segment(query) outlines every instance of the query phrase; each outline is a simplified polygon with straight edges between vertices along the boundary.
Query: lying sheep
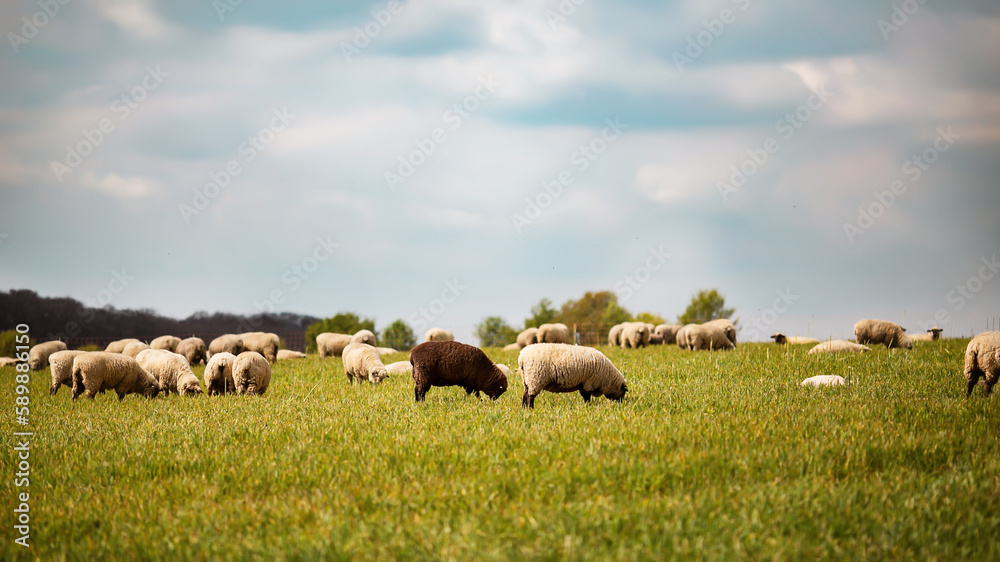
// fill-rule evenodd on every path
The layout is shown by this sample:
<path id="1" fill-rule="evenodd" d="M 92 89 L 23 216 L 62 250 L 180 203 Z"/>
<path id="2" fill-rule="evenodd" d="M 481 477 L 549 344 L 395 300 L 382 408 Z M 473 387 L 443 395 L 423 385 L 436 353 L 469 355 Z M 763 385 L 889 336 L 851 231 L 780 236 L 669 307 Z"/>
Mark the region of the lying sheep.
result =
<path id="1" fill-rule="evenodd" d="M 81 394 L 86 394 L 87 398 L 94 399 L 97 393 L 107 390 L 115 390 L 120 401 L 128 394 L 140 394 L 148 398 L 155 398 L 161 390 L 160 385 L 154 377 L 142 368 L 134 358 L 123 354 L 103 352 L 89 352 L 75 358 L 73 364 L 73 391 L 72 396 L 74 400 Z"/>
<path id="2" fill-rule="evenodd" d="M 978 334 L 970 340 L 965 353 L 964 372 L 967 383 L 966 396 L 969 397 L 981 377 L 985 379 L 984 384 L 984 391 L 986 396 L 990 395 L 993 387 L 1000 378 L 1000 331 L 992 331 Z"/>
<path id="3" fill-rule="evenodd" d="M 244 343 L 238 335 L 234 334 L 224 334 L 214 339 L 209 343 L 208 350 L 208 358 L 217 353 L 226 352 L 234 355 L 238 355 L 246 350 Z"/>
<path id="4" fill-rule="evenodd" d="M 642 322 L 631 322 L 625 324 L 621 333 L 621 347 L 624 349 L 637 349 L 649 345 L 651 332 L 647 325 Z"/>
<path id="5" fill-rule="evenodd" d="M 353 384 L 358 384 L 364 380 L 376 384 L 380 383 L 389 375 L 376 348 L 364 343 L 350 343 L 343 351 L 343 362 L 345 374 L 349 382 Z"/>
<path id="6" fill-rule="evenodd" d="M 206 366 L 203 377 L 206 391 L 210 396 L 234 393 L 236 390 L 232 369 L 236 356 L 227 352 L 221 352 L 213 355 Z"/>
<path id="7" fill-rule="evenodd" d="M 842 377 L 837 375 L 818 375 L 806 379 L 801 382 L 799 386 L 806 387 L 844 386 L 846 380 Z"/>
<path id="8" fill-rule="evenodd" d="M 197 377 L 193 372 L 189 363 L 185 357 L 167 350 L 150 348 L 142 351 L 135 357 L 140 366 L 157 380 L 162 391 L 168 394 L 175 393 L 184 396 L 192 396 L 202 394 L 202 389 Z"/>
<path id="9" fill-rule="evenodd" d="M 29 350 L 28 364 L 31 371 L 36 371 L 41 370 L 49 365 L 49 356 L 53 353 L 67 349 L 66 343 L 59 341 L 50 341 L 37 344 Z"/>
<path id="10" fill-rule="evenodd" d="M 621 335 L 628 322 L 614 325 L 609 331 L 608 338 L 608 345 L 612 347 L 617 347 L 622 345 Z"/>
<path id="11" fill-rule="evenodd" d="M 280 349 L 277 353 L 276 360 L 298 359 L 305 358 L 308 356 L 304 353 L 292 350 L 284 349 Z"/>
<path id="12" fill-rule="evenodd" d="M 503 347 L 503 351 L 518 351 L 522 348 L 520 344 L 516 342 L 507 345 Z"/>
<path id="13" fill-rule="evenodd" d="M 246 394 L 262 396 L 266 391 L 269 385 L 271 377 L 271 368 L 269 362 L 260 354 L 254 351 L 244 351 L 237 356 L 233 362 L 232 371 L 234 385 L 237 394 L 242 395 Z"/>
<path id="14" fill-rule="evenodd" d="M 8 366 L 13 366 L 20 362 L 18 359 L 10 357 L 0 357 L 0 368 Z"/>
<path id="15" fill-rule="evenodd" d="M 702 324 L 702 326 L 719 329 L 724 333 L 726 337 L 733 345 L 734 348 L 737 344 L 736 331 L 735 326 L 731 320 L 723 318 L 709 321 Z"/>
<path id="16" fill-rule="evenodd" d="M 431 328 L 426 332 L 424 337 L 425 341 L 454 341 L 454 336 L 452 332 L 441 328 Z"/>
<path id="17" fill-rule="evenodd" d="M 246 332 L 239 335 L 246 351 L 255 351 L 263 356 L 268 362 L 274 364 L 277 360 L 277 352 L 280 347 L 280 339 L 278 335 L 273 333 L 259 332 Z"/>
<path id="18" fill-rule="evenodd" d="M 682 330 L 678 332 L 678 345 L 686 349 L 695 351 L 702 350 L 714 351 L 719 350 L 731 350 L 735 349 L 735 345 L 727 336 L 725 332 L 716 325 L 711 325 L 707 324 L 693 324 L 685 326 Z M 684 345 L 681 345 L 681 338 L 684 337 Z"/>
<path id="19" fill-rule="evenodd" d="M 345 347 L 351 343 L 352 335 L 334 333 L 328 332 L 318 334 L 316 338 L 317 349 L 320 357 L 340 357 Z"/>
<path id="20" fill-rule="evenodd" d="M 818 339 L 806 337 L 788 336 L 782 333 L 778 332 L 769 337 L 776 343 L 781 345 L 788 344 L 794 345 L 801 344 L 817 344 L 821 342 Z"/>
<path id="21" fill-rule="evenodd" d="M 399 353 L 398 350 L 392 348 L 384 347 L 376 347 L 377 350 L 381 356 L 397 353 Z"/>
<path id="22" fill-rule="evenodd" d="M 138 341 L 127 344 L 121 354 L 124 354 L 135 359 L 140 352 L 150 348 L 150 346 L 141 341 Z"/>
<path id="23" fill-rule="evenodd" d="M 494 401 L 507 390 L 507 377 L 479 348 L 453 341 L 430 341 L 419 345 L 411 351 L 411 362 L 413 366 L 413 377 L 415 384 L 414 395 L 417 402 L 423 401 L 428 390 L 433 386 L 459 386 L 464 388 L 467 394 L 475 393 L 478 398 L 481 390 Z M 535 345 L 524 348 L 533 349 Z"/>
<path id="24" fill-rule="evenodd" d="M 869 347 L 845 340 L 830 340 L 819 344 L 809 350 L 808 354 L 825 353 L 856 353 L 869 352 L 872 350 Z"/>
<path id="25" fill-rule="evenodd" d="M 859 344 L 883 344 L 888 348 L 897 348 L 912 349 L 912 341 L 905 333 L 905 329 L 897 324 L 891 322 L 880 320 L 863 319 L 858 321 L 854 326 L 854 333 Z"/>
<path id="26" fill-rule="evenodd" d="M 601 352 L 594 348 L 561 344 L 539 344 L 523 349 L 519 355 L 518 364 L 525 390 L 522 400 L 522 407 L 533 408 L 535 397 L 543 390 L 558 393 L 573 392 L 578 391 L 586 403 L 594 396 L 605 396 L 611 400 L 620 402 L 628 390 L 624 376 Z"/>
<path id="27" fill-rule="evenodd" d="M 78 356 L 88 352 L 76 350 L 61 350 L 53 353 L 48 357 L 51 370 L 52 383 L 50 389 L 50 395 L 56 395 L 61 384 L 72 389 L 72 374 L 73 360 Z"/>
<path id="28" fill-rule="evenodd" d="M 565 324 L 559 323 L 551 323 L 539 325 L 537 336 L 538 343 L 570 343 L 570 333 L 568 328 Z"/>
<path id="29" fill-rule="evenodd" d="M 385 366 L 387 374 L 391 375 L 396 374 L 401 375 L 408 374 L 412 373 L 413 369 L 412 364 L 408 361 L 398 361 Z"/>
<path id="30" fill-rule="evenodd" d="M 111 353 L 122 353 L 125 347 L 130 343 L 141 341 L 135 338 L 127 338 L 110 342 L 104 351 Z"/>
<path id="31" fill-rule="evenodd" d="M 941 338 L 942 329 L 934 327 L 927 330 L 928 333 L 921 334 L 907 335 L 912 342 L 925 342 L 936 341 Z"/>
<path id="32" fill-rule="evenodd" d="M 676 333 L 683 327 L 679 325 L 660 324 L 654 328 L 653 333 L 661 336 L 663 345 L 676 344 Z"/>
<path id="33" fill-rule="evenodd" d="M 160 349 L 175 352 L 179 343 L 181 342 L 181 339 L 175 336 L 169 335 L 163 335 L 165 336 L 160 336 L 152 340 L 149 345 L 151 349 Z"/>
<path id="34" fill-rule="evenodd" d="M 201 338 L 195 337 L 190 337 L 182 340 L 178 343 L 175 352 L 184 356 L 191 365 L 202 364 L 207 363 L 208 359 L 208 349 L 205 343 Z"/>
<path id="35" fill-rule="evenodd" d="M 533 344 L 538 343 L 538 328 L 532 327 L 524 330 L 519 333 L 516 340 L 520 348 L 523 348 Z"/>

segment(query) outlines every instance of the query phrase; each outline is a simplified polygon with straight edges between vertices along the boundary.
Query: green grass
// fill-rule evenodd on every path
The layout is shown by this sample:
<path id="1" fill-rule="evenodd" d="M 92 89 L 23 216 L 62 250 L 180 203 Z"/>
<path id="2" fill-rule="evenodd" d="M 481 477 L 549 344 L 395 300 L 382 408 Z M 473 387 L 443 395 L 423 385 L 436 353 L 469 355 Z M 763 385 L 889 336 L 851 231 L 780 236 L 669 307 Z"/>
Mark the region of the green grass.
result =
<path id="1" fill-rule="evenodd" d="M 521 410 L 521 379 L 514 373 L 507 393 L 495 402 L 468 397 L 458 388 L 432 388 L 423 404 L 414 404 L 412 379 L 395 377 L 378 386 L 349 387 L 339 359 L 310 358 L 277 363 L 266 397 L 126 398 L 121 404 L 110 394 L 71 403 L 68 388 L 48 397 L 48 370 L 32 376 L 31 550 L 13 544 L 13 369 L 0 370 L 0 402 L 4 420 L 3 557 L 21 559 L 599 559 L 780 558 L 997 560 L 1000 554 L 1000 402 L 983 398 L 981 387 L 967 402 L 961 373 L 965 339 L 921 344 L 912 352 L 879 348 L 866 355 L 809 356 L 808 346 L 742 345 L 732 353 L 685 352 L 671 346 L 632 351 L 602 349 L 628 378 L 630 393 L 622 405 L 600 398 L 585 406 L 578 394 L 540 394 L 534 411 Z M 844 388 L 802 389 L 797 383 L 813 374 L 841 374 L 851 382 Z M 516 369 L 516 353 L 490 349 L 489 356 Z"/>

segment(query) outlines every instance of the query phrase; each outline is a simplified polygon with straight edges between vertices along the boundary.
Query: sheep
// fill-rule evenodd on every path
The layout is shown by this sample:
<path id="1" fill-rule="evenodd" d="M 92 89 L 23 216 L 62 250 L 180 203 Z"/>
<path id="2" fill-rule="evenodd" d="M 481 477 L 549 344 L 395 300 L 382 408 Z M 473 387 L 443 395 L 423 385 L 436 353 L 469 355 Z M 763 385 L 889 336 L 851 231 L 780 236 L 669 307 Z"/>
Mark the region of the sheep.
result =
<path id="1" fill-rule="evenodd" d="M 663 345 L 664 343 L 663 336 L 659 334 L 653 333 L 650 336 L 649 345 Z"/>
<path id="2" fill-rule="evenodd" d="M 242 395 L 246 394 L 262 396 L 267 390 L 271 377 L 271 368 L 269 363 L 262 355 L 255 351 L 243 351 L 233 361 L 232 372 L 234 385 L 237 394 Z"/>
<path id="3" fill-rule="evenodd" d="M 511 371 L 509 367 L 505 364 L 500 363 L 496 363 L 495 366 L 502 372 L 505 377 L 509 379 L 511 375 Z"/>
<path id="4" fill-rule="evenodd" d="M 718 328 L 723 331 L 726 337 L 733 345 L 735 347 L 737 343 L 736 330 L 732 321 L 724 318 L 720 318 L 703 323 L 702 326 Z"/>
<path id="5" fill-rule="evenodd" d="M 175 352 L 184 356 L 191 365 L 202 364 L 207 363 L 208 359 L 208 349 L 205 343 L 201 338 L 195 337 L 189 337 L 180 341 L 176 347 Z"/>
<path id="6" fill-rule="evenodd" d="M 653 333 L 661 336 L 662 338 L 663 344 L 676 344 L 676 333 L 683 327 L 679 325 L 660 324 L 654 328 Z"/>
<path id="7" fill-rule="evenodd" d="M 941 333 L 943 330 L 937 327 L 934 327 L 927 330 L 928 333 L 921 334 L 907 335 L 912 342 L 925 342 L 936 341 L 941 338 Z"/>
<path id="8" fill-rule="evenodd" d="M 819 344 L 809 350 L 808 354 L 827 353 L 862 353 L 872 351 L 869 347 L 845 340 L 830 340 Z"/>
<path id="9" fill-rule="evenodd" d="M 234 355 L 238 355 L 246 350 L 244 343 L 238 335 L 234 334 L 224 334 L 214 339 L 209 343 L 208 350 L 208 358 L 217 353 L 226 352 L 230 353 Z"/>
<path id="10" fill-rule="evenodd" d="M 608 345 L 612 347 L 619 347 L 622 343 L 621 335 L 625 327 L 629 323 L 625 323 L 621 323 L 614 326 L 609 330 L 608 339 Z"/>
<path id="11" fill-rule="evenodd" d="M 30 370 L 35 371 L 41 370 L 49 365 L 49 356 L 53 353 L 67 349 L 66 343 L 59 341 L 49 341 L 43 343 L 37 344 L 30 348 L 28 363 Z"/>
<path id="12" fill-rule="evenodd" d="M 413 370 L 413 367 L 410 361 L 398 361 L 385 366 L 387 374 L 391 375 L 394 374 L 404 375 L 405 374 L 411 374 Z"/>
<path id="13" fill-rule="evenodd" d="M 49 357 L 49 361 L 51 370 L 52 383 L 50 389 L 50 395 L 56 395 L 60 386 L 64 385 L 72 389 L 72 373 L 73 361 L 77 356 L 88 352 L 76 350 L 63 350 L 52 353 Z"/>
<path id="14" fill-rule="evenodd" d="M 284 349 L 279 349 L 276 356 L 277 360 L 298 359 L 307 357 L 308 356 L 304 353 L 292 350 Z"/>
<path id="15" fill-rule="evenodd" d="M 363 343 L 377 348 L 377 337 L 371 330 L 363 329 L 355 333 L 351 338 L 351 343 Z"/>
<path id="16" fill-rule="evenodd" d="M 424 337 L 425 341 L 454 341 L 454 334 L 450 331 L 439 328 L 431 328 L 426 332 Z"/>
<path id="17" fill-rule="evenodd" d="M 799 386 L 806 387 L 842 386 L 843 386 L 846 380 L 842 377 L 837 375 L 818 375 L 806 379 L 801 382 Z"/>
<path id="18" fill-rule="evenodd" d="M 122 352 L 123 356 L 124 354 L 135 359 L 142 350 L 150 349 L 149 345 L 141 341 L 138 341 L 127 344 Z"/>
<path id="19" fill-rule="evenodd" d="M 518 351 L 522 348 L 520 344 L 516 342 L 507 345 L 503 347 L 503 351 Z"/>
<path id="20" fill-rule="evenodd" d="M 327 332 L 317 335 L 316 339 L 317 349 L 320 357 L 338 357 L 342 356 L 343 349 L 351 343 L 352 335 Z"/>
<path id="21" fill-rule="evenodd" d="M 280 347 L 280 339 L 278 335 L 273 333 L 257 332 L 247 332 L 238 335 L 244 344 L 245 351 L 255 351 L 265 357 L 269 363 L 274 364 L 277 360 L 277 352 Z"/>
<path id="22" fill-rule="evenodd" d="M 854 333 L 859 344 L 883 344 L 888 348 L 897 348 L 912 349 L 913 345 L 911 340 L 905 333 L 905 329 L 897 324 L 891 322 L 880 320 L 863 319 L 858 321 L 854 326 Z"/>
<path id="23" fill-rule="evenodd" d="M 691 348 L 688 342 L 688 333 L 691 326 L 696 326 L 696 324 L 688 324 L 683 326 L 677 331 L 675 335 L 675 339 L 676 343 L 681 349 L 690 350 Z"/>
<path id="24" fill-rule="evenodd" d="M 148 398 L 155 398 L 161 390 L 160 384 L 153 376 L 140 366 L 134 358 L 123 354 L 103 352 L 89 352 L 76 357 L 73 362 L 72 375 L 73 381 L 72 396 L 74 400 L 80 395 L 85 393 L 88 399 L 94 399 L 97 393 L 106 390 L 115 390 L 120 401 L 128 394 L 140 394 Z"/>
<path id="25" fill-rule="evenodd" d="M 149 343 L 151 349 L 160 349 L 175 352 L 179 343 L 181 342 L 181 339 L 175 336 L 169 335 L 164 335 L 154 339 Z"/>
<path id="26" fill-rule="evenodd" d="M 586 404 L 594 396 L 605 396 L 610 400 L 621 402 L 628 389 L 623 375 L 604 354 L 594 348 L 561 344 L 539 344 L 523 349 L 519 355 L 518 364 L 525 390 L 522 399 L 522 407 L 533 409 L 535 397 L 543 390 L 558 393 L 578 391 Z"/>
<path id="27" fill-rule="evenodd" d="M 799 344 L 812 344 L 814 345 L 820 343 L 818 339 L 806 337 L 788 336 L 782 333 L 778 332 L 769 337 L 778 345 L 790 344 L 794 345 Z"/>
<path id="28" fill-rule="evenodd" d="M 625 325 L 621 333 L 621 347 L 624 349 L 645 347 L 649 344 L 651 332 L 646 324 L 642 322 L 630 322 Z"/>
<path id="29" fill-rule="evenodd" d="M 399 351 L 395 349 L 386 347 L 376 347 L 376 348 L 380 355 L 381 356 L 397 353 L 399 353 Z"/>
<path id="30" fill-rule="evenodd" d="M 565 324 L 559 323 L 553 323 L 549 324 L 543 324 L 539 326 L 537 335 L 538 343 L 570 343 L 570 333 L 568 328 Z"/>
<path id="31" fill-rule="evenodd" d="M 533 344 L 538 343 L 538 329 L 534 327 L 530 327 L 520 332 L 517 336 L 516 340 L 521 349 Z"/>
<path id="32" fill-rule="evenodd" d="M 0 368 L 4 367 L 9 366 L 15 365 L 20 362 L 18 359 L 10 357 L 0 357 Z"/>
<path id="33" fill-rule="evenodd" d="M 127 338 L 110 342 L 104 351 L 111 353 L 122 353 L 125 347 L 130 343 L 141 341 L 135 338 Z"/>
<path id="34" fill-rule="evenodd" d="M 678 345 L 686 349 L 693 350 L 731 350 L 735 349 L 735 344 L 727 337 L 725 332 L 716 325 L 711 325 L 707 324 L 693 324 L 685 326 L 677 335 L 678 341 Z M 684 339 L 684 345 L 680 344 L 682 336 Z"/>
<path id="35" fill-rule="evenodd" d="M 206 366 L 203 377 L 206 391 L 210 396 L 234 393 L 236 390 L 232 369 L 236 356 L 227 352 L 221 352 L 213 355 Z"/>
<path id="36" fill-rule="evenodd" d="M 416 402 L 424 401 L 427 392 L 433 386 L 459 386 L 464 388 L 467 395 L 475 393 L 478 399 L 480 390 L 495 401 L 507 390 L 507 379 L 502 370 L 491 361 L 481 349 L 465 344 L 452 341 L 430 341 L 419 345 L 411 351 L 411 362 L 413 366 L 414 394 Z M 524 348 L 532 349 L 534 345 Z"/>
<path id="37" fill-rule="evenodd" d="M 969 397 L 981 377 L 985 378 L 984 391 L 986 396 L 990 395 L 993 387 L 1000 378 L 1000 331 L 992 331 L 978 334 L 970 340 L 965 353 L 964 374 L 967 382 L 966 397 Z"/>
<path id="38" fill-rule="evenodd" d="M 349 382 L 356 385 L 365 380 L 374 384 L 380 383 L 389 375 L 376 348 L 370 345 L 362 343 L 352 343 L 343 349 L 343 362 L 345 374 Z"/>
<path id="39" fill-rule="evenodd" d="M 167 350 L 150 348 L 142 351 L 135 357 L 140 366 L 157 380 L 162 391 L 168 394 L 172 392 L 184 396 L 191 396 L 203 394 L 198 378 L 193 372 L 189 363 L 185 357 Z"/>

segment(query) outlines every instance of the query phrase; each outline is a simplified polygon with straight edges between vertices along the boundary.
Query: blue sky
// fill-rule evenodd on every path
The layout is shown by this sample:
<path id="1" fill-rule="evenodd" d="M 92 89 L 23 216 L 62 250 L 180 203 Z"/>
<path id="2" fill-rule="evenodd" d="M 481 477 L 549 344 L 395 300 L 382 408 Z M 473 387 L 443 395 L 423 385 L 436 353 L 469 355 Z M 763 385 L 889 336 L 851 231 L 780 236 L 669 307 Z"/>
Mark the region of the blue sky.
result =
<path id="1" fill-rule="evenodd" d="M 469 342 L 475 322 L 496 314 L 518 326 L 542 296 L 559 304 L 588 290 L 616 289 L 628 309 L 675 317 L 698 289 L 718 287 L 743 320 L 745 340 L 780 330 L 823 337 L 848 337 L 854 319 L 874 316 L 900 322 L 916 333 L 924 323 L 944 324 L 946 336 L 981 330 L 987 316 L 1000 317 L 1000 277 L 988 266 L 1000 243 L 1000 12 L 995 2 L 811 2 L 735 0 L 712 2 L 337 2 L 127 2 L 75 0 L 49 16 L 38 2 L 6 2 L 0 8 L 5 43 L 0 50 L 0 286 L 183 317 L 199 310 L 249 313 L 273 308 L 325 317 L 345 310 L 375 317 L 380 328 L 399 317 L 418 327 L 442 326 Z"/>

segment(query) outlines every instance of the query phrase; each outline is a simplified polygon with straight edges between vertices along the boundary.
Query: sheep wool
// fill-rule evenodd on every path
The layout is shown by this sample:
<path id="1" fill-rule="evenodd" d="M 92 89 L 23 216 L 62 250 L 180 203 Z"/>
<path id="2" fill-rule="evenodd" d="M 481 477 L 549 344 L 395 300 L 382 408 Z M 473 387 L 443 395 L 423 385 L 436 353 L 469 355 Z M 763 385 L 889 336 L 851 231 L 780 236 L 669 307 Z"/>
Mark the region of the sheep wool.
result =
<path id="1" fill-rule="evenodd" d="M 728 319 L 722 318 L 709 321 L 702 324 L 703 326 L 720 329 L 726 337 L 733 345 L 735 347 L 737 343 L 736 330 L 732 321 Z"/>
<path id="2" fill-rule="evenodd" d="M 533 344 L 538 343 L 538 329 L 533 327 L 524 330 L 519 333 L 516 340 L 521 349 Z"/>
<path id="3" fill-rule="evenodd" d="M 367 381 L 373 384 L 381 383 L 389 375 L 376 348 L 370 345 L 362 343 L 352 343 L 343 350 L 343 358 L 344 370 L 349 382 L 353 384 L 359 384 L 363 381 Z"/>
<path id="4" fill-rule="evenodd" d="M 654 328 L 654 333 L 661 335 L 663 344 L 667 345 L 676 343 L 676 335 L 682 326 L 678 325 L 660 324 Z"/>
<path id="5" fill-rule="evenodd" d="M 807 387 L 843 386 L 846 380 L 842 377 L 837 375 L 818 375 L 806 379 L 801 382 L 800 386 Z"/>
<path id="6" fill-rule="evenodd" d="M 858 353 L 869 352 L 872 350 L 869 347 L 845 340 L 829 340 L 819 344 L 809 350 L 808 354 L 825 353 Z"/>
<path id="7" fill-rule="evenodd" d="M 777 344 L 781 345 L 788 344 L 794 345 L 803 344 L 812 344 L 814 345 L 820 343 L 818 339 L 806 337 L 790 336 L 786 336 L 785 334 L 778 332 L 769 337 Z"/>
<path id="8" fill-rule="evenodd" d="M 452 332 L 441 328 L 431 328 L 426 332 L 424 337 L 425 341 L 454 341 L 454 336 Z"/>
<path id="9" fill-rule="evenodd" d="M 184 396 L 192 396 L 201 394 L 202 390 L 199 380 L 193 372 L 189 363 L 184 356 L 166 350 L 150 348 L 142 351 L 135 357 L 140 366 L 157 380 L 162 391 L 168 393 L 174 393 Z"/>
<path id="10" fill-rule="evenodd" d="M 50 389 L 50 395 L 55 395 L 62 384 L 72 389 L 72 372 L 73 362 L 75 357 L 88 352 L 76 350 L 63 350 L 52 353 L 49 357 L 49 361 L 51 369 L 52 383 Z"/>
<path id="11" fill-rule="evenodd" d="M 123 354 L 133 358 L 136 358 L 139 353 L 147 349 L 151 349 L 149 345 L 140 341 L 127 344 L 121 354 Z"/>
<path id="12" fill-rule="evenodd" d="M 690 345 L 688 341 L 688 333 L 691 326 L 694 326 L 694 324 L 688 324 L 683 326 L 677 331 L 675 335 L 676 343 L 681 349 L 689 350 L 691 349 Z"/>
<path id="13" fill-rule="evenodd" d="M 964 364 L 964 373 L 966 381 L 966 397 L 970 396 L 980 378 L 984 378 L 984 391 L 986 396 L 990 395 L 993 387 L 1000 378 L 1000 331 L 992 331 L 978 334 L 970 340 L 966 350 Z"/>
<path id="14" fill-rule="evenodd" d="M 363 329 L 355 333 L 351 338 L 351 343 L 361 343 L 376 347 L 377 347 L 377 337 L 371 330 Z"/>
<path id="15" fill-rule="evenodd" d="M 854 333 L 858 344 L 882 344 L 889 348 L 897 348 L 912 349 L 912 342 L 902 327 L 894 323 L 881 320 L 864 319 L 858 321 L 854 326 Z"/>
<path id="16" fill-rule="evenodd" d="M 940 340 L 943 330 L 937 327 L 934 327 L 927 330 L 928 333 L 908 335 L 908 336 L 912 342 L 928 342 Z"/>
<path id="17" fill-rule="evenodd" d="M 209 343 L 208 350 L 208 358 L 217 353 L 226 352 L 234 355 L 238 355 L 246 350 L 245 346 L 241 338 L 235 334 L 224 334 L 214 339 Z"/>
<path id="18" fill-rule="evenodd" d="M 135 338 L 127 338 L 110 342 L 104 351 L 111 353 L 122 353 L 125 347 L 130 343 L 141 341 Z"/>
<path id="19" fill-rule="evenodd" d="M 184 356 L 191 365 L 202 364 L 207 363 L 208 359 L 208 349 L 205 343 L 201 338 L 195 337 L 190 337 L 182 340 L 178 343 L 175 352 Z"/>
<path id="20" fill-rule="evenodd" d="M 207 394 L 211 396 L 231 393 L 235 393 L 236 389 L 233 377 L 233 366 L 236 356 L 227 352 L 221 352 L 213 355 L 206 366 L 203 377 Z"/>
<path id="21" fill-rule="evenodd" d="M 134 358 L 123 354 L 103 352 L 89 352 L 76 357 L 73 362 L 73 400 L 85 393 L 88 399 L 94 399 L 97 393 L 106 390 L 114 390 L 121 401 L 127 394 L 140 394 L 148 398 L 155 398 L 162 388 L 153 376 L 142 368 Z"/>
<path id="22" fill-rule="evenodd" d="M 649 328 L 645 323 L 639 322 L 630 322 L 625 325 L 621 333 L 621 347 L 624 349 L 636 349 L 645 347 L 649 344 L 651 332 Z"/>
<path id="23" fill-rule="evenodd" d="M 612 347 L 617 347 L 622 345 L 622 341 L 621 336 L 624 329 L 628 323 L 622 323 L 615 325 L 609 330 L 608 339 L 608 345 Z"/>
<path id="24" fill-rule="evenodd" d="M 149 345 L 153 349 L 158 349 L 167 350 L 172 352 L 176 352 L 177 347 L 181 340 L 180 338 L 170 335 L 163 335 L 165 336 L 160 336 L 152 340 Z"/>
<path id="25" fill-rule="evenodd" d="M 521 347 L 519 343 L 515 342 L 507 345 L 503 347 L 503 351 L 518 351 L 522 348 Z"/>
<path id="26" fill-rule="evenodd" d="M 257 332 L 247 332 L 247 333 L 238 334 L 244 345 L 245 351 L 255 351 L 263 356 L 271 365 L 277 361 L 277 352 L 280 346 L 280 339 L 278 335 L 273 333 Z"/>
<path id="27" fill-rule="evenodd" d="M 397 353 L 398 353 L 398 350 L 392 348 L 384 347 L 376 347 L 377 350 L 381 356 Z"/>
<path id="28" fill-rule="evenodd" d="M 432 387 L 460 386 L 469 394 L 475 394 L 478 398 L 480 390 L 495 401 L 507 390 L 507 379 L 502 370 L 491 361 L 481 349 L 465 344 L 452 341 L 430 341 L 419 345 L 411 351 L 411 362 L 413 366 L 414 391 L 415 401 L 419 402 L 424 400 L 427 392 Z M 532 349 L 536 344 L 525 348 Z"/>
<path id="29" fill-rule="evenodd" d="M 735 349 L 735 344 L 727 337 L 725 332 L 716 325 L 702 324 L 692 324 L 685 327 L 684 337 L 686 338 L 686 348 L 692 350 L 706 350 L 710 351 L 723 350 L 731 350 Z"/>
<path id="30" fill-rule="evenodd" d="M 41 370 L 49 365 L 49 356 L 53 353 L 67 349 L 66 343 L 59 341 L 50 341 L 37 344 L 30 349 L 28 363 L 30 370 L 35 371 Z"/>
<path id="31" fill-rule="evenodd" d="M 351 343 L 352 337 L 351 335 L 327 332 L 318 334 L 316 338 L 317 348 L 320 357 L 341 357 L 345 347 Z"/>
<path id="32" fill-rule="evenodd" d="M 19 363 L 18 359 L 10 357 L 0 357 L 0 367 L 13 366 Z"/>
<path id="33" fill-rule="evenodd" d="M 519 355 L 518 364 L 525 390 L 522 400 L 522 407 L 533 408 L 535 398 L 543 390 L 556 393 L 579 392 L 585 402 L 589 402 L 593 396 L 605 396 L 611 400 L 620 402 L 624 397 L 628 389 L 623 375 L 606 356 L 595 348 L 562 344 L 539 344 L 523 349 Z"/>
<path id="34" fill-rule="evenodd" d="M 570 343 L 570 333 L 568 328 L 565 324 L 559 323 L 551 323 L 549 324 L 542 324 L 538 329 L 538 343 Z"/>
<path id="35" fill-rule="evenodd" d="M 393 375 L 391 374 L 403 375 L 412 373 L 413 368 L 410 361 L 398 361 L 385 366 L 388 375 Z"/>
<path id="36" fill-rule="evenodd" d="M 236 393 L 240 395 L 264 395 L 269 385 L 271 377 L 271 370 L 270 363 L 261 355 L 254 351 L 245 351 L 237 356 L 233 363 L 232 371 Z"/>
<path id="37" fill-rule="evenodd" d="M 292 350 L 284 349 L 278 350 L 276 358 L 279 360 L 298 359 L 305 358 L 308 356 L 304 353 Z"/>

